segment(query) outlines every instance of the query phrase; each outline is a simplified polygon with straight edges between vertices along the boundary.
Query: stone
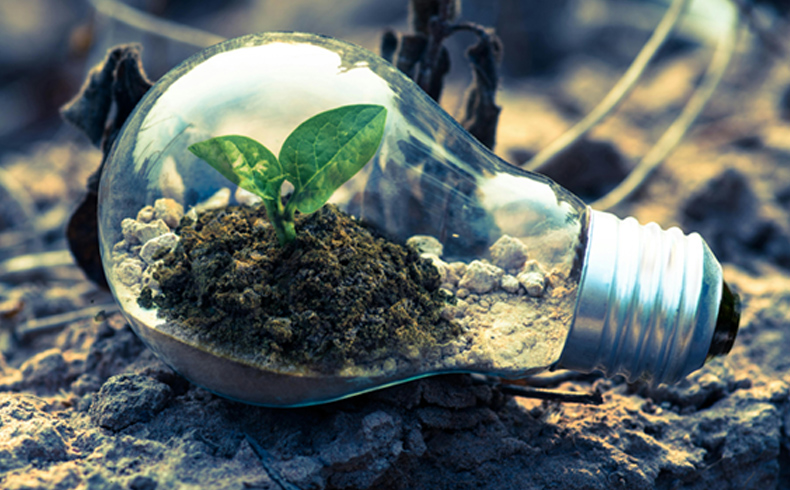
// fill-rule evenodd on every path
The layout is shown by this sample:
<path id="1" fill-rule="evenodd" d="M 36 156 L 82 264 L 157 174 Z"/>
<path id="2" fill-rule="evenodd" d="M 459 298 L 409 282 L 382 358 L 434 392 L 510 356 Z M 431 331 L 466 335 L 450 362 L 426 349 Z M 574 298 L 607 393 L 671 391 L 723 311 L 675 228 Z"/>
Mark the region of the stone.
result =
<path id="1" fill-rule="evenodd" d="M 155 218 L 163 220 L 168 227 L 175 229 L 179 224 L 181 219 L 184 215 L 184 210 L 182 205 L 173 199 L 163 198 L 155 201 L 154 207 L 155 213 Z"/>
<path id="2" fill-rule="evenodd" d="M 448 266 L 445 262 L 440 259 L 438 255 L 430 253 L 421 253 L 421 258 L 432 261 L 431 262 L 434 266 L 439 274 L 440 278 L 440 283 L 444 283 L 448 277 Z"/>
<path id="3" fill-rule="evenodd" d="M 527 247 L 522 241 L 507 235 L 502 235 L 490 248 L 491 261 L 497 266 L 507 270 L 521 268 L 527 259 Z"/>
<path id="4" fill-rule="evenodd" d="M 507 274 L 502 277 L 500 285 L 502 289 L 509 293 L 514 294 L 518 292 L 520 284 L 517 277 Z"/>
<path id="5" fill-rule="evenodd" d="M 144 223 L 130 218 L 125 218 L 122 222 L 121 226 L 124 239 L 129 245 L 135 245 L 144 243 L 158 236 L 168 233 L 170 229 L 164 221 L 159 218 L 148 223 Z"/>
<path id="6" fill-rule="evenodd" d="M 522 272 L 517 277 L 518 281 L 524 288 L 529 296 L 538 297 L 542 296 L 545 288 L 545 278 L 540 272 Z"/>
<path id="7" fill-rule="evenodd" d="M 262 202 L 262 198 L 255 194 L 240 187 L 238 187 L 235 193 L 235 198 L 238 203 L 242 205 L 249 206 L 253 206 Z"/>
<path id="8" fill-rule="evenodd" d="M 453 276 L 460 280 L 466 272 L 467 264 L 463 262 L 453 262 L 448 264 L 448 269 L 452 272 Z"/>
<path id="9" fill-rule="evenodd" d="M 459 287 L 480 294 L 487 293 L 496 287 L 499 283 L 500 279 L 504 273 L 502 269 L 478 260 L 475 260 L 469 264 L 464 274 L 459 283 Z"/>
<path id="10" fill-rule="evenodd" d="M 443 253 L 443 245 L 439 240 L 431 236 L 425 235 L 416 235 L 411 237 L 406 241 L 406 245 L 423 254 L 432 254 L 441 257 Z"/>
<path id="11" fill-rule="evenodd" d="M 231 190 L 228 188 L 223 188 L 204 201 L 195 206 L 195 209 L 197 213 L 223 208 L 229 206 L 231 195 Z"/>
<path id="12" fill-rule="evenodd" d="M 154 238 L 169 232 L 170 230 L 166 223 L 160 219 L 156 219 L 148 224 L 140 224 L 134 232 L 138 242 L 139 243 L 143 244 Z"/>
<path id="13" fill-rule="evenodd" d="M 123 241 L 129 245 L 140 243 L 135 234 L 135 231 L 140 224 L 137 220 L 130 218 L 124 218 L 121 223 L 121 228 L 124 239 Z"/>
<path id="14" fill-rule="evenodd" d="M 115 270 L 118 280 L 123 284 L 127 286 L 132 286 L 139 283 L 145 265 L 142 260 L 135 258 L 125 258 Z"/>
<path id="15" fill-rule="evenodd" d="M 151 264 L 154 262 L 156 257 L 163 253 L 169 252 L 175 247 L 179 240 L 179 238 L 176 234 L 169 232 L 154 238 L 146 242 L 141 249 L 139 255 L 146 263 Z"/>
<path id="16" fill-rule="evenodd" d="M 138 212 L 137 217 L 137 221 L 143 223 L 148 223 L 154 219 L 155 214 L 154 207 L 149 205 L 144 207 Z"/>
<path id="17" fill-rule="evenodd" d="M 95 397 L 89 411 L 91 420 L 95 425 L 114 431 L 119 431 L 133 424 L 150 420 L 153 416 L 162 410 L 171 397 L 171 388 L 167 385 L 150 377 L 139 374 L 119 374 L 108 379 Z"/>
<path id="18" fill-rule="evenodd" d="M 538 273 L 545 276 L 546 273 L 542 266 L 535 260 L 530 260 L 525 262 L 522 267 L 520 272 L 534 273 Z"/>

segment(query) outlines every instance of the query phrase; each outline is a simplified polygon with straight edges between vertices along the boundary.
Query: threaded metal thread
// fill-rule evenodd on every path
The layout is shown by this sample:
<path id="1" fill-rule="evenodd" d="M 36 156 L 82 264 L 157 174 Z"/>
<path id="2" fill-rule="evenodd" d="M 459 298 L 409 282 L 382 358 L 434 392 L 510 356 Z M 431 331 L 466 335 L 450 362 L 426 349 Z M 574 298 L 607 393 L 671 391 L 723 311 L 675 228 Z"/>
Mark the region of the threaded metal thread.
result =
<path id="1" fill-rule="evenodd" d="M 622 220 L 609 213 L 591 211 L 589 238 L 574 319 L 558 366 L 585 372 L 601 370 L 608 376 L 622 374 L 630 380 L 647 379 L 655 384 L 676 382 L 703 365 L 713 340 L 723 285 L 721 267 L 699 234 L 684 235 L 678 228 L 663 230 L 654 223 L 642 226 L 633 217 Z"/>

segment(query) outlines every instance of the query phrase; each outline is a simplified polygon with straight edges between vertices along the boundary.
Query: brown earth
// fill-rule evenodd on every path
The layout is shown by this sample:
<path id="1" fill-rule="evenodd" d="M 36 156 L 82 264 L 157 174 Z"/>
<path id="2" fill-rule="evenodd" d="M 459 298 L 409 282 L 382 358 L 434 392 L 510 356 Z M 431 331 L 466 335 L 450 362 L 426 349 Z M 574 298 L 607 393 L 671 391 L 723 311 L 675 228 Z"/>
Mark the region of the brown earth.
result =
<path id="1" fill-rule="evenodd" d="M 428 259 L 421 258 L 417 251 L 387 240 L 329 204 L 311 215 L 296 215 L 296 239 L 284 247 L 279 244 L 273 227 L 269 224 L 263 205 L 253 207 L 235 206 L 202 213 L 194 223 L 185 218 L 175 233 L 181 238 L 175 249 L 163 257 L 152 273 L 162 292 L 155 295 L 149 287 L 144 287 L 138 302 L 145 308 L 157 308 L 163 317 L 206 343 L 250 359 L 259 357 L 321 372 L 334 373 L 349 364 L 363 366 L 402 356 L 411 348 L 421 350 L 441 344 L 460 333 L 460 327 L 441 317 L 441 312 L 451 297 L 440 290 L 440 275 Z"/>

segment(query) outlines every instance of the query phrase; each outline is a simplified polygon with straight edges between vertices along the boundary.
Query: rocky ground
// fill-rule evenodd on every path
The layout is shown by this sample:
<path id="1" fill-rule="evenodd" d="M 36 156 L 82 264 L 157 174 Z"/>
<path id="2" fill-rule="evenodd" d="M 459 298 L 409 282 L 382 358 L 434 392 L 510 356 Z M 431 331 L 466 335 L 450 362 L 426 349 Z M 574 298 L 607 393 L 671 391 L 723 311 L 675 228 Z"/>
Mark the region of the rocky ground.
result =
<path id="1" fill-rule="evenodd" d="M 731 355 L 715 360 L 676 385 L 655 388 L 597 376 L 558 373 L 539 382 L 562 390 L 601 393 L 603 405 L 561 404 L 507 396 L 490 384 L 462 375 L 427 379 L 324 406 L 286 410 L 254 407 L 222 399 L 184 381 L 147 350 L 118 313 L 110 296 L 85 279 L 64 251 L 63 225 L 101 155 L 67 129 L 5 145 L 0 161 L 0 419 L 0 487 L 7 489 L 164 489 L 179 488 L 364 489 L 368 488 L 605 489 L 790 489 L 790 155 L 790 123 L 787 119 L 790 72 L 785 59 L 772 56 L 747 34 L 721 87 L 695 128 L 636 197 L 614 212 L 702 233 L 724 264 L 725 277 L 744 301 L 741 329 Z M 702 41 L 687 34 L 671 48 L 614 117 L 599 126 L 555 175 L 559 181 L 578 192 L 598 195 L 647 151 L 685 102 L 711 54 Z M 609 27 L 610 42 L 591 43 L 537 78 L 505 77 L 497 99 L 503 108 L 496 152 L 516 164 L 541 148 L 598 101 L 622 71 L 627 54 L 612 48 L 642 37 L 628 29 Z M 386 19 L 352 31 L 354 40 L 372 39 Z M 448 93 L 443 104 L 453 113 L 460 90 Z M 470 1 L 469 15 L 486 10 Z M 525 67 L 504 65 L 512 74 Z M 584 173 L 567 168 L 601 169 Z"/>

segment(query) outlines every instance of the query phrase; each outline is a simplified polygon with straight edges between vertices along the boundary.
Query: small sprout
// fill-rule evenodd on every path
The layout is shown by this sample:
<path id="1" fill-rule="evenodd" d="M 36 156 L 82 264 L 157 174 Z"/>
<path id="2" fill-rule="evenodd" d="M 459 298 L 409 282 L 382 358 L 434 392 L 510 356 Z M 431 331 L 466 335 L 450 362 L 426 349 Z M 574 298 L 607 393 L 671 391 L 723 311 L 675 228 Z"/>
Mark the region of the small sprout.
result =
<path id="1" fill-rule="evenodd" d="M 269 218 L 282 246 L 295 240 L 294 215 L 296 210 L 308 215 L 321 208 L 337 189 L 363 168 L 376 152 L 383 136 L 387 110 L 381 105 L 348 105 L 317 114 L 300 124 L 285 140 L 278 158 L 259 142 L 245 136 L 229 135 L 212 138 L 189 146 L 191 152 L 208 163 L 234 184 L 261 197 Z M 286 179 L 295 189 L 285 206 L 281 201 L 281 186 Z"/>

